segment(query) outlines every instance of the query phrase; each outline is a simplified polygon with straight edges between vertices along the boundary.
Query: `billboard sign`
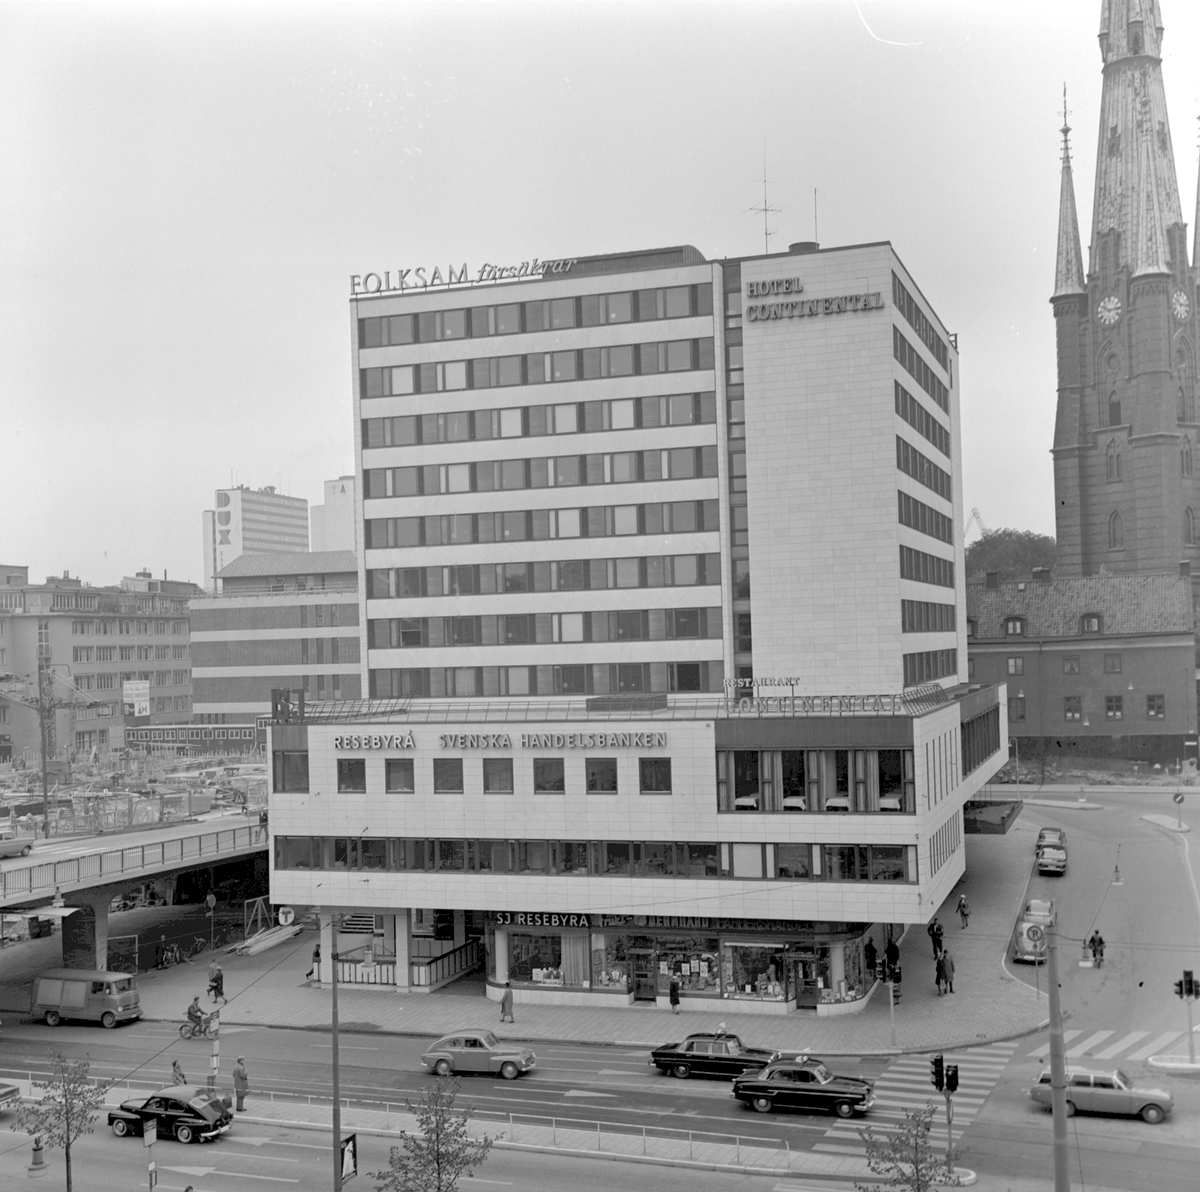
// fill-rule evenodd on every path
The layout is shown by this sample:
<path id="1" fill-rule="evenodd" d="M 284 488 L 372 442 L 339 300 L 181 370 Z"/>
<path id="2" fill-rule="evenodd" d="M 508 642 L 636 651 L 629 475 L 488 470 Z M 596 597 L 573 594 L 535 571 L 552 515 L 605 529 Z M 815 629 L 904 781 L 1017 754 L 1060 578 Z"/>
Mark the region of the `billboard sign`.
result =
<path id="1" fill-rule="evenodd" d="M 150 717 L 150 684 L 148 680 L 127 680 L 123 682 L 122 696 L 124 715 L 128 717 Z"/>

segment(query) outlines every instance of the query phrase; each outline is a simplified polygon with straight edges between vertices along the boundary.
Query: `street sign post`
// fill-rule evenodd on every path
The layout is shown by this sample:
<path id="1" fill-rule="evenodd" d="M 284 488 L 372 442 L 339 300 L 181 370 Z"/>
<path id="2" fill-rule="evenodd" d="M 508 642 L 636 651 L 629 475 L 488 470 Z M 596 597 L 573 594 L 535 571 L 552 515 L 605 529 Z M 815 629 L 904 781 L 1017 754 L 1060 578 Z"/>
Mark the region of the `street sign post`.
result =
<path id="1" fill-rule="evenodd" d="M 1177 811 L 1177 828 L 1182 831 L 1182 821 L 1181 817 L 1182 805 L 1184 801 L 1184 795 L 1182 791 L 1177 791 L 1172 795 Z"/>
<path id="2" fill-rule="evenodd" d="M 357 1133 L 347 1136 L 341 1140 L 341 1178 L 343 1182 L 354 1177 L 358 1174 L 357 1163 Z"/>
<path id="3" fill-rule="evenodd" d="M 295 921 L 295 910 L 290 906 L 280 906 L 277 915 L 279 924 L 283 926 L 289 926 Z"/>
<path id="4" fill-rule="evenodd" d="M 148 1148 L 153 1146 L 157 1139 L 157 1119 L 153 1118 L 148 1118 L 144 1124 L 143 1141 L 144 1147 Z"/>

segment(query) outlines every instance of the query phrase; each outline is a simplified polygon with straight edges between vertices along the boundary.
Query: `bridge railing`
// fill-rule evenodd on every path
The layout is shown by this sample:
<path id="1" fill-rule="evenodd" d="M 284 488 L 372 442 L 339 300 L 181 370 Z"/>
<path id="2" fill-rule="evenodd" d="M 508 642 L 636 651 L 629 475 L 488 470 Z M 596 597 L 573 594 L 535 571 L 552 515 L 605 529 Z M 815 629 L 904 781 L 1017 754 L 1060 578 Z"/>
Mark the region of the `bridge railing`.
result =
<path id="1" fill-rule="evenodd" d="M 103 850 L 45 863 L 33 863 L 23 867 L 0 870 L 0 896 L 30 894 L 93 881 L 101 882 L 126 876 L 153 872 L 172 865 L 207 858 L 217 858 L 270 844 L 267 825 L 251 824 L 243 826 L 116 849 Z"/>

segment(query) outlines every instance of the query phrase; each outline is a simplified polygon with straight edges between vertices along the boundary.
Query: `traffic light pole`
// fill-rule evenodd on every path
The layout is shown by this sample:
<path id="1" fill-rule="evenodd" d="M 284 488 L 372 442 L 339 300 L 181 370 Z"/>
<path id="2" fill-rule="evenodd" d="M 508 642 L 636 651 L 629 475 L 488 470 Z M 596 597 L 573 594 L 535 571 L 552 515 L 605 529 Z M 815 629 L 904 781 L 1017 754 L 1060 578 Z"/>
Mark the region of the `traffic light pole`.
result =
<path id="1" fill-rule="evenodd" d="M 1195 1065 L 1196 1059 L 1193 1025 L 1192 998 L 1184 998 L 1187 1009 L 1188 1027 L 1189 1061 L 1191 1065 Z"/>
<path id="2" fill-rule="evenodd" d="M 1053 919 L 1047 928 L 1047 948 L 1050 1024 L 1051 1100 L 1053 1124 L 1054 1192 L 1070 1192 L 1069 1159 L 1066 1120 L 1066 1076 L 1065 1053 L 1058 980 L 1056 928 Z"/>
<path id="3" fill-rule="evenodd" d="M 953 1146 L 953 1093 L 947 1088 L 945 1093 L 947 1124 L 947 1164 L 950 1165 L 952 1160 Z"/>

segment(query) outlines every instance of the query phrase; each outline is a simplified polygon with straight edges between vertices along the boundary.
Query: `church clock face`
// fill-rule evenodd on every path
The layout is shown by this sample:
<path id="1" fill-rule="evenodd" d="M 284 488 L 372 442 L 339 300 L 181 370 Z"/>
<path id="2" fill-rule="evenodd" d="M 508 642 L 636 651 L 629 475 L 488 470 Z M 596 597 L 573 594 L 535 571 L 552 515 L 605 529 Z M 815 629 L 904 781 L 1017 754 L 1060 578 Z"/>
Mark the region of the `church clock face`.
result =
<path id="1" fill-rule="evenodd" d="M 1190 302 L 1188 297 L 1184 292 L 1176 290 L 1172 296 L 1172 311 L 1177 321 L 1182 322 L 1186 321 L 1189 315 L 1190 309 Z"/>
<path id="2" fill-rule="evenodd" d="M 1097 308 L 1097 316 L 1103 324 L 1111 326 L 1119 320 L 1121 312 L 1121 304 L 1119 298 L 1115 296 L 1110 296 L 1101 300 Z"/>

